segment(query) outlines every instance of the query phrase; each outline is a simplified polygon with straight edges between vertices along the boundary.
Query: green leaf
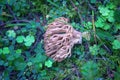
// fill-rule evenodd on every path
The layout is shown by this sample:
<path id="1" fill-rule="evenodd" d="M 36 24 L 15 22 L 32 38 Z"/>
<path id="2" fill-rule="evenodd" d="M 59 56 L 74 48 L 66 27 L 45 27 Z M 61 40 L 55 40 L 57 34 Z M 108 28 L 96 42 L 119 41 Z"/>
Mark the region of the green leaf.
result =
<path id="1" fill-rule="evenodd" d="M 46 56 L 39 53 L 37 53 L 35 57 L 35 58 L 32 59 L 32 62 L 36 63 L 40 63 L 41 61 L 41 63 L 46 61 L 47 56 L 46 58 Z"/>
<path id="2" fill-rule="evenodd" d="M 7 60 L 12 61 L 15 59 L 14 55 L 9 55 L 7 58 Z"/>
<path id="3" fill-rule="evenodd" d="M 110 11 L 107 7 L 99 6 L 98 8 L 100 12 L 103 16 L 108 16 Z"/>
<path id="4" fill-rule="evenodd" d="M 9 54 L 10 52 L 10 51 L 8 47 L 4 47 L 3 50 L 3 54 Z"/>
<path id="5" fill-rule="evenodd" d="M 85 25 L 86 28 L 88 29 L 92 29 L 92 23 L 91 22 L 87 22 Z"/>
<path id="6" fill-rule="evenodd" d="M 42 68 L 43 64 L 42 66 L 42 63 L 39 63 L 39 68 Z"/>
<path id="7" fill-rule="evenodd" d="M 59 6 L 57 4 L 50 0 L 47 0 L 47 2 L 48 2 L 54 6 L 58 8 Z"/>
<path id="8" fill-rule="evenodd" d="M 91 46 L 89 47 L 90 51 L 91 54 L 94 55 L 98 55 L 98 53 L 99 47 L 96 45 Z"/>
<path id="9" fill-rule="evenodd" d="M 16 40 L 17 42 L 18 43 L 22 43 L 24 40 L 24 36 L 17 36 Z"/>
<path id="10" fill-rule="evenodd" d="M 116 24 L 115 27 L 116 31 L 120 30 L 120 24 Z"/>
<path id="11" fill-rule="evenodd" d="M 115 40 L 114 39 L 114 35 L 113 37 L 110 32 L 105 31 L 98 29 L 96 29 L 97 33 L 97 34 L 100 38 L 101 39 L 105 40 L 106 42 L 106 40 L 111 41 Z"/>
<path id="12" fill-rule="evenodd" d="M 111 17 L 108 17 L 108 21 L 111 22 L 115 22 L 115 20 L 113 16 L 109 16 Z"/>
<path id="13" fill-rule="evenodd" d="M 30 66 L 32 65 L 32 62 L 28 62 L 27 65 Z"/>
<path id="14" fill-rule="evenodd" d="M 107 17 L 109 22 L 115 22 L 114 13 L 114 11 L 110 11 L 109 15 Z"/>
<path id="15" fill-rule="evenodd" d="M 47 74 L 46 70 L 42 70 L 41 72 L 41 76 L 45 76 Z"/>
<path id="16" fill-rule="evenodd" d="M 27 63 L 23 62 L 16 61 L 14 64 L 17 70 L 24 70 L 26 66 L 26 64 Z"/>
<path id="17" fill-rule="evenodd" d="M 21 54 L 22 50 L 21 49 L 17 49 L 16 52 L 17 54 Z"/>
<path id="18" fill-rule="evenodd" d="M 105 7 L 108 7 L 110 9 L 114 9 L 116 7 L 112 2 L 110 3 Z"/>
<path id="19" fill-rule="evenodd" d="M 115 78 L 115 80 L 119 80 L 120 78 L 119 74 L 120 76 L 120 67 L 118 66 L 115 73 L 114 72 Z"/>
<path id="20" fill-rule="evenodd" d="M 106 30 L 110 29 L 110 25 L 109 24 L 105 24 L 103 28 L 105 30 Z"/>
<path id="21" fill-rule="evenodd" d="M 31 46 L 32 44 L 32 42 L 33 44 L 35 40 L 34 36 L 30 35 L 29 35 L 25 38 L 24 39 L 25 44 L 24 42 L 25 46 Z"/>
<path id="22" fill-rule="evenodd" d="M 96 76 L 97 78 L 98 70 L 98 64 L 96 64 L 96 63 L 92 61 L 87 61 L 89 62 L 84 63 L 81 68 L 81 72 L 82 74 L 86 79 L 86 80 L 90 79 L 91 80 L 95 80 Z"/>
<path id="23" fill-rule="evenodd" d="M 45 62 L 45 66 L 49 67 L 47 68 L 52 67 L 52 64 L 53 62 L 49 60 L 48 60 L 46 61 Z"/>
<path id="24" fill-rule="evenodd" d="M 95 23 L 96 27 L 103 28 L 104 24 L 105 26 L 105 21 L 102 17 L 98 17 L 98 19 Z"/>
<path id="25" fill-rule="evenodd" d="M 113 49 L 120 49 L 120 41 L 116 40 L 114 40 L 112 44 L 113 45 Z"/>
<path id="26" fill-rule="evenodd" d="M 15 49 L 14 57 L 17 58 L 21 56 L 22 50 L 21 49 L 17 49 L 16 51 Z"/>
<path id="27" fill-rule="evenodd" d="M 14 30 L 8 30 L 7 32 L 7 36 L 10 37 L 14 38 L 15 36 L 16 38 L 16 34 Z"/>

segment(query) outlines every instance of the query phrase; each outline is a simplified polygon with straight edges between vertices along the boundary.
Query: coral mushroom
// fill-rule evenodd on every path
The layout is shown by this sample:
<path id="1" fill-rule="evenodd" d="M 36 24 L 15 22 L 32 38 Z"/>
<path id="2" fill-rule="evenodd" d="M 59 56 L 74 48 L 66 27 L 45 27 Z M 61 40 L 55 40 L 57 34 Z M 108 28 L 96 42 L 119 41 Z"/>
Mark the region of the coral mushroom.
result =
<path id="1" fill-rule="evenodd" d="M 69 23 L 68 25 L 68 19 L 63 17 L 61 17 L 56 19 L 54 21 L 48 25 L 46 32 L 44 35 L 44 46 L 47 57 L 48 56 L 52 58 L 53 58 L 53 60 L 60 62 L 66 58 L 67 57 L 71 55 L 71 50 L 74 45 L 74 44 L 81 43 L 82 43 L 82 33 L 77 31 L 74 29 L 73 28 Z"/>

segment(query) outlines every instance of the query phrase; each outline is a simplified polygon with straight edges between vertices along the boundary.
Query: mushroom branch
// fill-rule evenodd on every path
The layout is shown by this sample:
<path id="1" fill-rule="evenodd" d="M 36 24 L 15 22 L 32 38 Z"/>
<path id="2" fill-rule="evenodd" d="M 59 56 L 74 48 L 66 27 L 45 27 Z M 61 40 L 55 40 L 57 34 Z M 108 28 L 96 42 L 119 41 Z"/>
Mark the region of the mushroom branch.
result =
<path id="1" fill-rule="evenodd" d="M 82 37 L 86 37 L 86 34 L 88 34 L 87 32 L 83 32 L 83 33 L 77 31 L 69 24 L 68 23 L 68 19 L 63 17 L 61 17 L 56 19 L 52 22 L 53 23 L 48 24 L 47 29 L 44 35 L 44 46 L 46 54 L 46 55 L 50 57 L 54 60 L 58 62 L 61 62 L 62 61 L 69 56 L 71 56 L 71 49 L 73 48 L 74 44 L 81 44 L 82 42 Z"/>

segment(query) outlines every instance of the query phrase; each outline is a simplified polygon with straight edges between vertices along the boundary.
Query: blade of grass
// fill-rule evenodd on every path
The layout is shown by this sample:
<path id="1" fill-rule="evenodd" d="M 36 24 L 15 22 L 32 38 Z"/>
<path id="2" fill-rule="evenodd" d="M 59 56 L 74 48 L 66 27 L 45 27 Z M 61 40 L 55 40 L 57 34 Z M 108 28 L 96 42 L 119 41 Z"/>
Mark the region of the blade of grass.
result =
<path id="1" fill-rule="evenodd" d="M 7 24 L 6 27 L 10 27 L 19 26 L 24 26 L 28 24 L 26 23 L 19 23 L 15 24 Z"/>
<path id="2" fill-rule="evenodd" d="M 55 3 L 50 0 L 47 0 L 47 2 L 48 2 L 54 6 L 59 8 L 59 6 L 55 4 Z"/>
<path id="3" fill-rule="evenodd" d="M 94 35 L 94 40 L 97 45 L 96 35 L 96 31 L 94 18 L 94 11 L 92 9 L 92 23 Z"/>

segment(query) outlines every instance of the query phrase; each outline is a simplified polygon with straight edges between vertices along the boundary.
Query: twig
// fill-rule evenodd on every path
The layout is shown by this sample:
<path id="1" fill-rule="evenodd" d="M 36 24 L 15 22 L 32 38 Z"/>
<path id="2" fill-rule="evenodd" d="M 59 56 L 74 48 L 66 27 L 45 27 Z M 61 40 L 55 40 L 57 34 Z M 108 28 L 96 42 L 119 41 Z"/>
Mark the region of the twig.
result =
<path id="1" fill-rule="evenodd" d="M 77 77 L 78 75 L 79 80 L 80 80 L 81 75 L 80 74 L 80 73 L 76 64 L 72 64 L 74 69 L 74 71 L 72 72 L 76 73 Z"/>
<path id="2" fill-rule="evenodd" d="M 94 38 L 96 45 L 97 43 L 96 36 L 96 32 L 94 19 L 94 11 L 92 9 L 92 23 L 94 34 Z"/>
<path id="3" fill-rule="evenodd" d="M 11 8 L 7 3 L 6 6 L 8 9 L 11 15 L 13 15 L 14 19 L 14 20 L 18 20 L 17 19 L 14 13 Z"/>
<path id="4" fill-rule="evenodd" d="M 43 36 L 43 31 L 39 28 L 38 27 L 37 38 L 35 42 L 31 48 L 30 48 L 29 52 L 31 53 L 37 45 L 41 40 L 39 40 L 43 37 L 42 34 Z"/>
<path id="5" fill-rule="evenodd" d="M 95 8 L 94 8 L 89 2 L 88 4 L 89 8 L 95 11 L 97 9 Z"/>

